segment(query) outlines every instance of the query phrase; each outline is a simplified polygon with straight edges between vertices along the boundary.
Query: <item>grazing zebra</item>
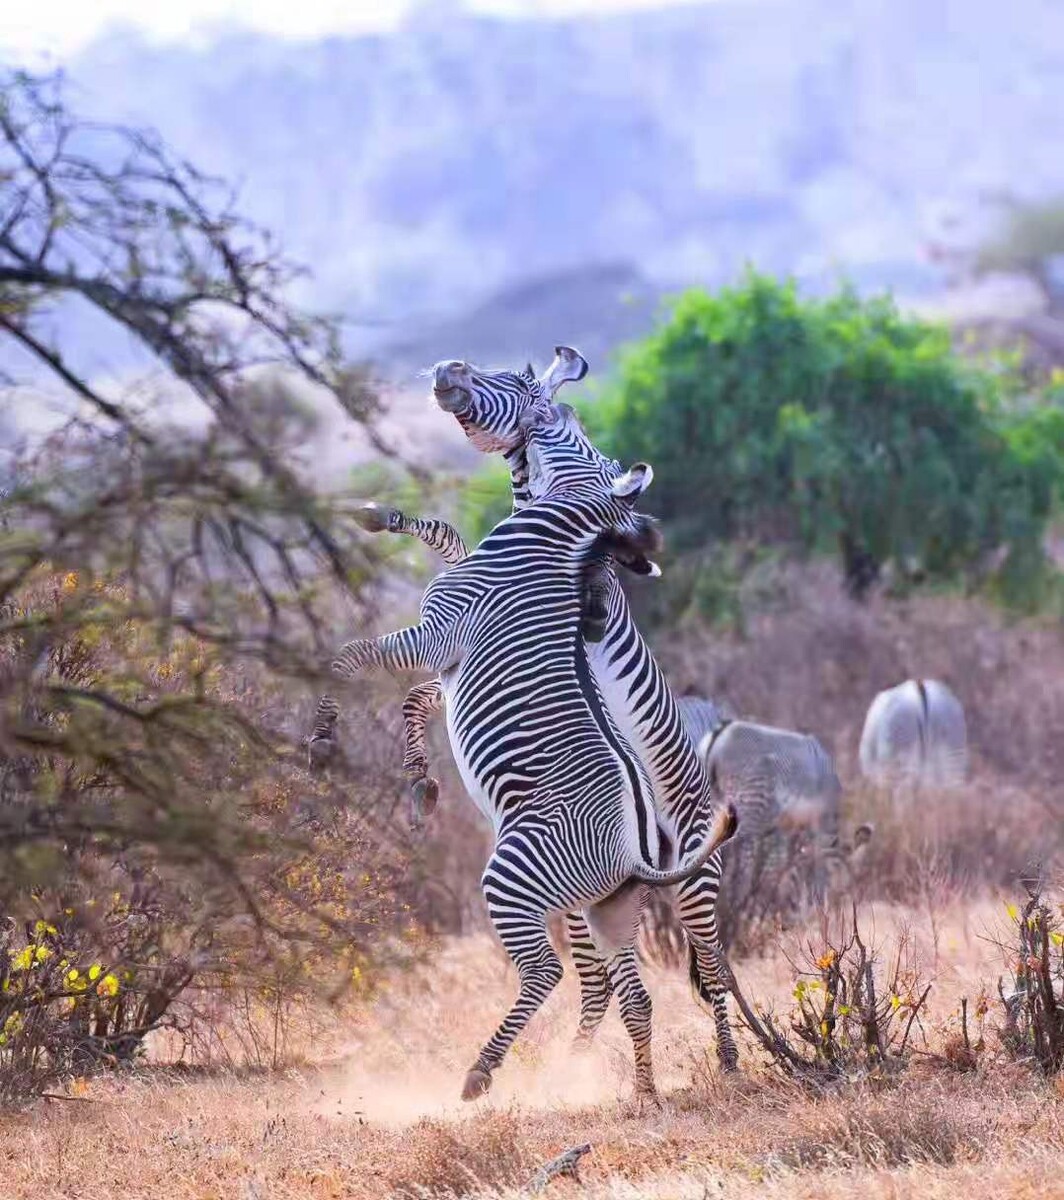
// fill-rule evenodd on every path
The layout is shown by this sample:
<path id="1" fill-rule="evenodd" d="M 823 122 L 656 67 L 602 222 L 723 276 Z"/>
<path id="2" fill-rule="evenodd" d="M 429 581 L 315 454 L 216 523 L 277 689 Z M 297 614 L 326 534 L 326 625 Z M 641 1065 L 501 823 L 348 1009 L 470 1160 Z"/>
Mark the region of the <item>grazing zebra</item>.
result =
<path id="1" fill-rule="evenodd" d="M 677 699 L 676 703 L 685 727 L 696 751 L 704 735 L 714 732 L 725 721 L 733 719 L 735 715 L 729 706 L 699 696 L 687 695 Z"/>
<path id="2" fill-rule="evenodd" d="M 961 703 L 947 685 L 935 680 L 908 680 L 877 695 L 868 710 L 860 740 L 859 759 L 862 775 L 876 784 L 912 783 L 943 787 L 955 786 L 963 782 L 969 765 L 965 716 Z"/>
<path id="3" fill-rule="evenodd" d="M 582 572 L 600 536 L 615 550 L 642 557 L 658 543 L 650 519 L 633 514 L 634 501 L 650 482 L 651 472 L 641 465 L 624 474 L 589 463 L 553 485 L 547 494 L 500 523 L 470 556 L 431 582 L 422 599 L 420 624 L 379 638 L 347 643 L 332 667 L 343 678 L 365 667 L 440 671 L 452 749 L 466 788 L 495 830 L 495 845 L 481 881 L 493 925 L 520 973 L 520 996 L 467 1075 L 462 1098 L 472 1099 L 486 1091 L 509 1046 L 560 979 L 562 967 L 546 933 L 549 912 L 582 912 L 595 961 L 620 999 L 621 1016 L 634 1045 L 637 1093 L 654 1094 L 650 1039 L 651 1001 L 640 979 L 633 943 L 644 885 L 663 887 L 681 884 L 700 871 L 735 828 L 734 813 L 726 807 L 713 812 L 707 789 L 677 839 L 654 804 L 646 771 L 603 702 L 580 634 Z M 537 451 L 569 417 L 551 407 L 527 415 L 523 427 L 530 470 L 545 474 Z"/>
<path id="4" fill-rule="evenodd" d="M 700 815 L 711 802 L 709 782 L 687 734 L 669 686 L 634 622 L 612 566 L 614 559 L 639 572 L 654 571 L 651 563 L 621 554 L 617 547 L 599 559 L 594 569 L 601 572 L 602 639 L 585 644 L 592 673 L 610 714 L 643 763 L 650 779 L 658 819 L 682 854 L 694 843 Z M 539 431 L 536 456 L 527 455 L 525 430 L 528 420 L 542 413 L 560 382 L 583 379 L 588 365 L 575 349 L 557 346 L 551 366 L 541 381 L 530 372 L 484 372 L 458 361 L 436 364 L 432 385 L 438 406 L 453 414 L 471 442 L 484 452 L 503 452 L 510 469 L 515 510 L 537 495 L 589 470 L 617 473 L 620 465 L 602 455 L 588 439 L 571 410 L 558 405 L 565 419 Z M 717 1054 L 725 1070 L 735 1069 L 738 1057 L 728 1018 L 725 983 L 718 961 L 720 950 L 715 910 L 721 867 L 718 855 L 705 868 L 678 888 L 676 909 L 687 939 L 689 975 L 697 995 L 712 1008 L 716 1028 Z M 590 1040 L 605 1014 L 614 987 L 578 915 L 568 918 L 569 937 L 582 988 L 580 1038 Z"/>
<path id="5" fill-rule="evenodd" d="M 742 838 L 725 857 L 724 893 L 726 914 L 722 921 L 725 944 L 729 944 L 739 912 L 753 903 L 769 912 L 797 913 L 808 898 L 821 902 L 826 892 L 828 859 L 838 846 L 841 788 L 832 758 L 814 736 L 744 721 L 724 721 L 700 739 L 698 750 L 716 790 L 731 801 L 742 816 Z"/>
<path id="6" fill-rule="evenodd" d="M 741 921 L 757 921 L 796 911 L 805 895 L 820 901 L 836 872 L 852 873 L 872 835 L 872 826 L 862 825 L 855 831 L 852 844 L 842 845 L 839 840 L 841 786 L 831 757 L 815 737 L 723 716 L 715 703 L 694 696 L 678 702 L 717 797 L 735 807 L 740 823 L 738 835 L 724 852 L 724 873 L 718 918 L 723 946 L 733 943 Z M 655 958 L 673 962 L 681 944 L 675 922 L 662 904 L 655 900 L 647 913 L 645 939 Z"/>

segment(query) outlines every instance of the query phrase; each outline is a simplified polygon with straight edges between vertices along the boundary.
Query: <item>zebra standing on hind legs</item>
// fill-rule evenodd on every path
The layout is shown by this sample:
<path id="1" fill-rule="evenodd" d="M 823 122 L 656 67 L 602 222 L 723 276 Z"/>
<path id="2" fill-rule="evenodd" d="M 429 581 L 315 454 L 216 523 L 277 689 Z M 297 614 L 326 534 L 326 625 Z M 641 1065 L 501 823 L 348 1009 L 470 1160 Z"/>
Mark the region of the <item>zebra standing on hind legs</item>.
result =
<path id="1" fill-rule="evenodd" d="M 651 652 L 635 626 L 611 562 L 614 556 L 644 574 L 652 565 L 635 555 L 597 555 L 585 580 L 583 628 L 590 667 L 610 713 L 635 750 L 650 777 L 658 819 L 674 844 L 684 853 L 697 837 L 699 814 L 711 803 L 709 781 L 688 737 L 675 700 Z M 456 360 L 436 365 L 433 375 L 436 402 L 457 419 L 470 441 L 484 452 L 503 452 L 510 470 L 515 512 L 527 505 L 531 497 L 568 476 L 594 470 L 602 473 L 619 472 L 619 465 L 603 456 L 589 441 L 572 412 L 552 405 L 553 397 L 563 383 L 583 378 L 588 365 L 574 349 L 557 347 L 552 365 L 540 380 L 531 372 L 482 372 Z M 716 1026 L 717 1054 L 725 1070 L 735 1069 L 738 1057 L 728 1018 L 724 966 L 721 960 L 715 909 L 722 868 L 717 855 L 704 868 L 678 888 L 677 911 L 687 942 L 689 975 L 697 996 L 711 1008 Z M 614 987 L 609 974 L 579 914 L 567 916 L 570 942 L 581 985 L 580 1042 L 589 1041 L 606 1013 Z M 406 763 L 427 778 L 428 766 L 424 751 L 424 722 L 442 703 L 442 694 L 428 684 L 421 693 L 409 698 Z M 527 454 L 526 431 L 529 420 L 553 412 L 565 417 L 552 422 L 549 434 L 540 429 L 533 463 Z"/>
<path id="2" fill-rule="evenodd" d="M 583 912 L 595 951 L 620 1001 L 621 1015 L 635 1050 L 637 1094 L 654 1096 L 649 997 L 639 976 L 634 941 L 643 887 L 672 887 L 697 873 L 735 829 L 734 811 L 704 804 L 692 821 L 685 844 L 679 847 L 661 826 L 643 767 L 601 700 L 580 634 L 583 572 L 600 536 L 640 558 L 656 546 L 658 536 L 650 520 L 633 513 L 633 503 L 652 478 L 648 467 L 605 473 L 595 464 L 555 482 L 538 499 L 499 524 L 470 556 L 431 582 L 423 596 L 420 623 L 396 633 L 346 644 L 333 667 L 344 677 L 370 666 L 392 670 L 426 669 L 440 671 L 452 748 L 468 792 L 494 827 L 495 845 L 481 881 L 495 931 L 518 969 L 521 993 L 467 1075 L 462 1098 L 473 1099 L 485 1092 L 510 1045 L 561 978 L 561 965 L 547 935 L 546 916 L 553 912 Z M 530 468 L 535 472 L 537 444 L 566 418 L 553 408 L 526 423 Z"/>

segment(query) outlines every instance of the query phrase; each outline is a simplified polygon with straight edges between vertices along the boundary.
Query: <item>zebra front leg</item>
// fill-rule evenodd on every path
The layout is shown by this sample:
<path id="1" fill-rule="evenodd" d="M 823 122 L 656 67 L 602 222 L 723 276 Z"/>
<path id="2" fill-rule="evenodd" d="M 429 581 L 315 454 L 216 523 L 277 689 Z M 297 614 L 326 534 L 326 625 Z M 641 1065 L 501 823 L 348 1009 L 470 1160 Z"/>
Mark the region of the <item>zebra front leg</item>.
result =
<path id="1" fill-rule="evenodd" d="M 722 970 L 723 954 L 719 940 L 715 910 L 721 875 L 721 860 L 719 850 L 707 862 L 704 867 L 679 886 L 677 894 L 677 914 L 688 939 L 690 980 L 697 996 L 711 1008 L 716 1026 L 717 1056 L 724 1071 L 729 1072 L 738 1069 L 738 1053 L 731 1031 L 727 1005 L 726 965 Z"/>
<path id="2" fill-rule="evenodd" d="M 420 828 L 424 817 L 435 811 L 439 795 L 439 781 L 429 776 L 425 734 L 427 722 L 433 714 L 442 711 L 444 701 L 442 685 L 438 679 L 420 684 L 411 689 L 403 702 L 404 742 L 403 770 L 408 780 L 411 791 L 411 827 Z"/>
<path id="3" fill-rule="evenodd" d="M 354 519 L 365 530 L 372 533 L 388 532 L 405 534 L 416 538 L 441 556 L 448 567 L 465 559 L 468 555 L 467 547 L 458 532 L 447 522 L 436 519 L 409 518 L 398 509 L 388 508 L 369 502 L 354 511 Z"/>
<path id="4" fill-rule="evenodd" d="M 423 670 L 440 671 L 454 663 L 456 651 L 454 645 L 447 645 L 454 639 L 430 633 L 424 624 L 417 624 L 395 632 L 370 639 L 355 639 L 343 645 L 331 665 L 332 673 L 340 679 L 350 679 L 365 669 L 379 669 L 395 673 L 404 671 Z"/>
<path id="5" fill-rule="evenodd" d="M 333 759 L 337 748 L 336 727 L 339 715 L 339 704 L 332 696 L 322 695 L 318 701 L 313 728 L 307 744 L 309 770 L 316 772 L 325 769 Z"/>
<path id="6" fill-rule="evenodd" d="M 579 912 L 569 912 L 566 916 L 572 959 L 580 984 L 581 1002 L 579 1026 L 572 1049 L 579 1052 L 588 1048 L 607 1011 L 613 991 L 613 986 L 605 960 L 595 946 L 583 914 Z"/>
<path id="7" fill-rule="evenodd" d="M 483 886 L 491 919 L 497 934 L 518 971 L 520 983 L 518 998 L 492 1037 L 484 1046 L 467 1075 L 462 1093 L 462 1100 L 473 1100 L 490 1090 L 492 1072 L 498 1067 L 515 1039 L 562 978 L 561 963 L 549 940 L 544 910 L 528 906 L 528 901 L 514 895 L 513 864 L 500 857 L 497 849 L 484 873 Z"/>

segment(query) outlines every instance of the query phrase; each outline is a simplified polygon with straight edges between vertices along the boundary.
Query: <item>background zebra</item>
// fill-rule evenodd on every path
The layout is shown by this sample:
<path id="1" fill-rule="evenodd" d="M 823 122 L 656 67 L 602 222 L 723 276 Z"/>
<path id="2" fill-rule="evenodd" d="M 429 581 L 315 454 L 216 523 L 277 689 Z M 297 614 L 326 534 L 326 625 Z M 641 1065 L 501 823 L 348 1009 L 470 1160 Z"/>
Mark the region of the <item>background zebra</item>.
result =
<path id="1" fill-rule="evenodd" d="M 945 684 L 931 679 L 907 681 L 877 694 L 868 711 L 860 740 L 859 761 L 862 774 L 873 783 L 886 786 L 908 783 L 937 787 L 957 786 L 965 780 L 968 766 L 968 745 L 964 710 L 959 700 Z"/>
<path id="2" fill-rule="evenodd" d="M 649 469 L 637 468 L 606 483 L 600 470 L 589 468 L 580 476 L 569 472 L 566 485 L 503 521 L 467 559 L 431 582 L 422 600 L 420 624 L 380 638 L 348 643 L 333 666 L 343 676 L 370 665 L 395 670 L 440 670 L 452 747 L 466 787 L 495 830 L 495 846 L 482 880 L 491 919 L 520 976 L 520 996 L 467 1075 L 463 1096 L 469 1100 L 485 1091 L 511 1043 L 561 977 L 561 965 L 546 933 L 547 913 L 582 910 L 588 926 L 595 967 L 618 992 L 622 1018 L 634 1044 L 638 1094 L 653 1095 L 649 997 L 640 980 L 633 945 L 643 884 L 670 886 L 691 877 L 734 829 L 734 813 L 704 805 L 684 846 L 668 836 L 654 808 L 645 770 L 608 713 L 592 678 L 579 628 L 581 575 L 596 535 L 607 531 L 647 552 L 658 538 L 648 519 L 632 514 L 631 505 L 650 480 Z M 567 418 L 558 412 L 528 430 L 529 448 Z"/>
<path id="3" fill-rule="evenodd" d="M 678 702 L 717 797 L 734 806 L 739 817 L 739 832 L 723 853 L 724 870 L 718 916 L 722 945 L 730 947 L 741 930 L 750 931 L 794 917 L 809 904 L 822 902 L 832 883 L 840 874 L 849 879 L 873 833 L 869 824 L 855 830 L 852 846 L 839 841 L 841 786 L 831 756 L 814 736 L 726 717 L 714 701 L 688 696 Z M 684 946 L 682 934 L 664 902 L 652 897 L 645 923 L 644 942 L 652 959 L 673 964 Z"/>

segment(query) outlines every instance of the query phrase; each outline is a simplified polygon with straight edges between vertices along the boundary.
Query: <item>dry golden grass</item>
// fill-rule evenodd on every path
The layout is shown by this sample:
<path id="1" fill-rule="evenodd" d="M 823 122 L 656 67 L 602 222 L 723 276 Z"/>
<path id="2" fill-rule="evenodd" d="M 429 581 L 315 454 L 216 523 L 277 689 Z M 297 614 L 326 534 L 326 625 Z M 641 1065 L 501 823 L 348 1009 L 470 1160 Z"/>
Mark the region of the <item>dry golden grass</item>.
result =
<path id="1" fill-rule="evenodd" d="M 573 1062 L 567 1050 L 578 1003 L 572 972 L 505 1064 L 490 1097 L 471 1108 L 457 1100 L 462 1075 L 514 992 L 512 974 L 498 949 L 485 937 L 444 944 L 431 974 L 401 977 L 347 1030 L 348 1044 L 323 1046 L 320 1066 L 269 1075 L 197 1075 L 153 1067 L 91 1083 L 82 1098 L 48 1102 L 0 1121 L 0 1177 L 10 1198 L 124 1196 L 277 1198 L 426 1196 L 517 1197 L 539 1166 L 573 1144 L 589 1141 L 594 1149 L 582 1164 L 583 1188 L 559 1178 L 546 1194 L 595 1197 L 828 1196 L 948 1197 L 1064 1196 L 1064 1090 L 1002 1060 L 988 1020 L 987 1049 L 976 1071 L 961 1074 L 926 1058 L 893 1085 L 853 1084 L 818 1097 L 776 1077 L 748 1043 L 740 1077 L 720 1078 L 711 1049 L 711 1019 L 696 1007 L 681 976 L 652 974 L 659 1083 L 665 1099 L 660 1110 L 639 1114 L 630 1101 L 629 1046 L 613 1012 L 591 1056 Z M 942 1051 L 955 1035 L 958 1000 L 995 983 L 1002 954 L 987 938 L 1004 931 L 1004 909 L 997 900 L 918 909 L 877 906 L 864 912 L 863 929 L 885 946 L 907 930 L 933 988 L 927 1034 L 929 1049 Z M 746 994 L 786 1010 L 792 984 L 785 943 L 777 952 L 736 966 Z"/>

